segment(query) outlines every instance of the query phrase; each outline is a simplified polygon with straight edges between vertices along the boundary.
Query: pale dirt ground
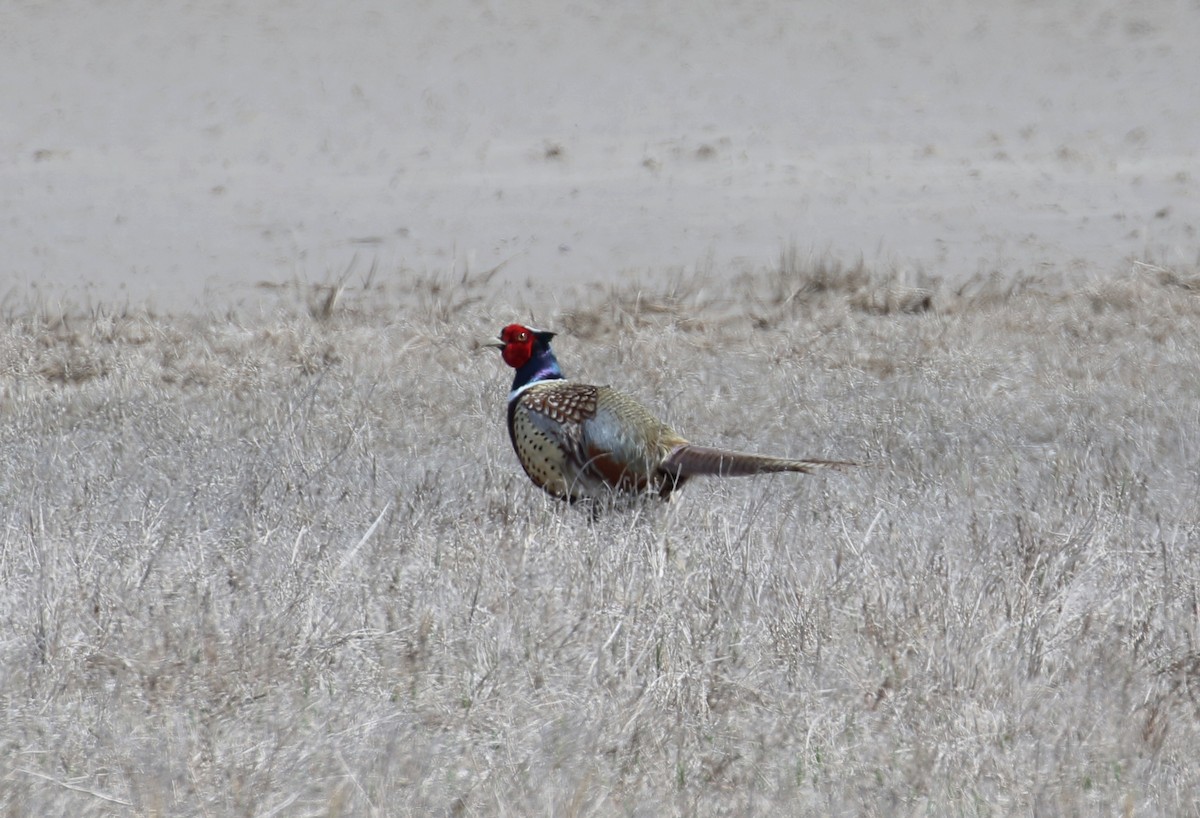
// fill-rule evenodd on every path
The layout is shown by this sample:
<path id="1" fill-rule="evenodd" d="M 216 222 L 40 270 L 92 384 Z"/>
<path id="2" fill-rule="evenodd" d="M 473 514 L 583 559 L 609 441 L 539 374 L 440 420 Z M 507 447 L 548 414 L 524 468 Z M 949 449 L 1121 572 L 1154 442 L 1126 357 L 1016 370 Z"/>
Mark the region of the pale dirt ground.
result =
<path id="1" fill-rule="evenodd" d="M 18 2 L 6 3 L 0 34 L 0 74 L 8 79 L 0 108 L 0 221 L 5 235 L 0 271 L 6 294 L 141 303 L 178 311 L 271 301 L 257 282 L 327 281 L 349 269 L 395 277 L 508 262 L 496 284 L 532 285 L 522 300 L 535 309 L 563 296 L 563 283 L 704 267 L 721 277 L 771 264 L 782 247 L 960 280 L 994 271 L 1079 279 L 1125 271 L 1127 256 L 1190 266 L 1200 225 L 1200 58 L 1200 8 L 1196 1 L 1130 2 L 572 3 L 472 2 L 406 3 Z"/>

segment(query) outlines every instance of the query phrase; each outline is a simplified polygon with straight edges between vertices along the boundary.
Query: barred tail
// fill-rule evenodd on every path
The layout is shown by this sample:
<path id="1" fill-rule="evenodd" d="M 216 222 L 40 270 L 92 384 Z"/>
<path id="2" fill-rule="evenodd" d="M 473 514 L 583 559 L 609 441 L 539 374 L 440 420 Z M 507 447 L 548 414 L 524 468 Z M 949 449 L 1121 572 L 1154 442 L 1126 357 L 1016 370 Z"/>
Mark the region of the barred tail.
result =
<path id="1" fill-rule="evenodd" d="M 710 475 L 726 477 L 751 475 L 764 473 L 787 472 L 809 473 L 821 469 L 842 469 L 858 465 L 850 461 L 835 461 L 808 459 L 787 459 L 761 455 L 742 453 L 687 444 L 674 449 L 663 462 L 661 471 L 679 478 L 703 475 Z"/>

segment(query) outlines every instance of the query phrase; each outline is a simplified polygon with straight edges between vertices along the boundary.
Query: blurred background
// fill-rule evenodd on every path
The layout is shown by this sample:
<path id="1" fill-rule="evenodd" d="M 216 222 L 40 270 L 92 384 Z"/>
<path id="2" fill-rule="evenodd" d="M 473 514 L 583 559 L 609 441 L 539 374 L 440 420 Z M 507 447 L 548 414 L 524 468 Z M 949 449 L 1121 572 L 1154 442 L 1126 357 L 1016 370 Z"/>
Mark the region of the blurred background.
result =
<path id="1" fill-rule="evenodd" d="M 565 282 L 591 282 L 699 269 L 721 276 L 769 266 L 786 250 L 958 280 L 980 275 L 1105 276 L 1138 258 L 1164 264 L 1195 264 L 1200 211 L 1196 158 L 1200 137 L 1199 5 L 1193 2 L 897 3 L 880 2 L 399 2 L 124 2 L 7 3 L 0 35 L 0 73 L 8 79 L 0 110 L 0 292 L 5 296 L 146 304 L 172 312 L 249 305 L 290 284 L 385 277 L 502 267 L 492 283 L 553 302 Z"/>

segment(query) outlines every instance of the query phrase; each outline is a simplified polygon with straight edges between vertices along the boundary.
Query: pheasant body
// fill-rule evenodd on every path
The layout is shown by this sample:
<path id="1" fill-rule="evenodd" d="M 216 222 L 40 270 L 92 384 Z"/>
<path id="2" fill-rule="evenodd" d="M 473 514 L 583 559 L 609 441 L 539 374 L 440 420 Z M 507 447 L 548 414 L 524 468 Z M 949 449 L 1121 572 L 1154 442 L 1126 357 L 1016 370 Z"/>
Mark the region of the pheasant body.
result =
<path id="1" fill-rule="evenodd" d="M 659 466 L 674 448 L 687 443 L 636 401 L 608 386 L 582 385 L 560 379 L 531 384 L 508 403 L 509 435 L 522 466 L 535 484 L 557 497 L 573 500 L 619 491 L 628 494 L 669 490 L 677 484 Z"/>
<path id="2" fill-rule="evenodd" d="M 813 469 L 854 465 L 843 461 L 795 460 L 694 446 L 634 399 L 610 387 L 567 382 L 549 346 L 553 333 L 513 324 L 502 330 L 499 343 L 490 343 L 502 350 L 505 361 L 517 370 L 508 404 L 507 423 L 511 441 L 523 469 L 535 484 L 555 497 L 571 501 L 656 492 L 665 500 L 690 477 L 700 475 L 735 476 L 774 472 L 809 472 Z"/>

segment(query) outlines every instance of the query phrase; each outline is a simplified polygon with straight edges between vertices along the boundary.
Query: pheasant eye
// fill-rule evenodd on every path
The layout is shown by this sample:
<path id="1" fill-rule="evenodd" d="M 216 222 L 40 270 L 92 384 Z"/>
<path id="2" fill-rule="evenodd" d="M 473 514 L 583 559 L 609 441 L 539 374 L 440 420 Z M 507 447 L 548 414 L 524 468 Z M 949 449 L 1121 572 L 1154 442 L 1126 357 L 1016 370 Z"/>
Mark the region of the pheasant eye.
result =
<path id="1" fill-rule="evenodd" d="M 517 341 L 522 343 L 528 340 L 528 333 L 522 330 L 517 337 Z"/>

